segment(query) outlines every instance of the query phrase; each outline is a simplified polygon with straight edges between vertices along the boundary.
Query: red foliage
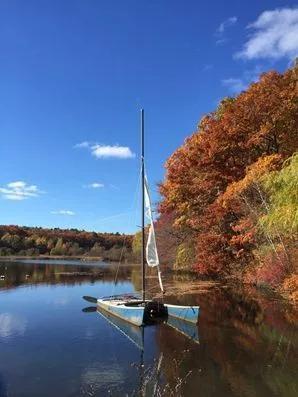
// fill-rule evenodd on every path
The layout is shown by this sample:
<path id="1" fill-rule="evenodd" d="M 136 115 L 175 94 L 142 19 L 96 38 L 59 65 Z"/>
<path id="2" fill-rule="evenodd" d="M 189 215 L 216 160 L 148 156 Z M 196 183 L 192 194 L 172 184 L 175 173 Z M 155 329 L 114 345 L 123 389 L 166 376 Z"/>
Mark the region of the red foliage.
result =
<path id="1" fill-rule="evenodd" d="M 256 223 L 258 214 L 248 210 L 250 199 L 257 208 L 262 199 L 252 185 L 253 178 L 245 178 L 249 175 L 254 176 L 255 172 L 267 172 L 270 166 L 278 167 L 282 159 L 286 158 L 298 148 L 297 121 L 297 101 L 295 101 L 295 90 L 296 78 L 294 69 L 282 74 L 272 72 L 262 75 L 259 82 L 251 85 L 247 91 L 232 99 L 224 99 L 216 111 L 204 117 L 195 133 L 184 141 L 183 145 L 173 153 L 166 163 L 166 178 L 160 189 L 162 200 L 160 207 L 161 214 L 174 213 L 173 225 L 182 231 L 191 230 L 195 237 L 197 249 L 197 268 L 200 273 L 214 274 L 219 273 L 229 273 L 234 264 L 243 266 L 251 260 L 256 241 Z M 248 195 L 248 201 L 243 204 L 242 192 Z M 241 185 L 235 185 L 225 197 L 225 193 L 235 183 Z"/>
<path id="2" fill-rule="evenodd" d="M 177 247 L 178 247 L 180 243 L 185 241 L 187 231 L 181 231 L 179 228 L 172 226 L 175 219 L 174 211 L 169 213 L 162 213 L 156 223 L 155 231 L 156 233 L 159 257 L 161 264 L 172 267 L 175 260 Z"/>
<path id="3" fill-rule="evenodd" d="M 286 255 L 284 250 L 279 249 L 275 252 L 270 252 L 262 258 L 262 264 L 255 269 L 247 272 L 246 277 L 246 282 L 252 282 L 259 285 L 267 285 L 272 287 L 276 287 L 280 286 L 285 278 L 289 272 L 289 268 L 288 259 Z"/>

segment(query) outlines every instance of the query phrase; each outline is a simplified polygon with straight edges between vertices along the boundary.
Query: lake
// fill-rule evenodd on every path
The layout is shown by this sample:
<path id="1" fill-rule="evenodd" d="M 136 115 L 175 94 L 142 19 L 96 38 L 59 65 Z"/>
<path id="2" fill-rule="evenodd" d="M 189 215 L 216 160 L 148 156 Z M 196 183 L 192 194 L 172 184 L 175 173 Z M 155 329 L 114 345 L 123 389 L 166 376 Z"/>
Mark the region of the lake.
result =
<path id="1" fill-rule="evenodd" d="M 82 295 L 99 296 L 128 292 L 139 291 L 141 285 L 139 268 L 135 266 L 121 266 L 116 286 L 114 282 L 116 266 L 100 262 L 90 263 L 28 260 L 16 262 L 0 262 L 0 299 L 0 397 L 95 396 L 179 396 L 229 397 L 234 396 L 249 397 L 276 396 L 293 397 L 298 395 L 297 359 L 298 355 L 297 312 L 278 297 L 253 290 L 232 289 L 225 286 L 200 283 L 200 287 L 195 290 L 193 281 L 190 277 L 167 276 L 166 285 L 170 292 L 167 302 L 181 304 L 200 304 L 201 310 L 198 327 L 177 331 L 174 324 L 163 323 L 145 328 L 143 332 L 135 327 L 121 328 L 121 324 L 113 324 L 82 299 Z M 151 295 L 158 291 L 156 278 L 152 277 L 148 280 Z"/>

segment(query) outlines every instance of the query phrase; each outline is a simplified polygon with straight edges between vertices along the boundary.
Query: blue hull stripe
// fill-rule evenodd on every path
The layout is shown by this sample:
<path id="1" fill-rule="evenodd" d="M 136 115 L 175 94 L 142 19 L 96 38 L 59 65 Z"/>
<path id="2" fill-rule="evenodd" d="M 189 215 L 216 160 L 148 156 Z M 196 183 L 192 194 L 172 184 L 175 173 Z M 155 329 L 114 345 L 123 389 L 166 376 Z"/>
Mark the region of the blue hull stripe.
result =
<path id="1" fill-rule="evenodd" d="M 180 333 L 197 343 L 199 343 L 199 340 L 198 327 L 195 323 L 187 321 L 185 321 L 173 316 L 168 316 L 168 318 L 166 324 L 173 328 Z"/>
<path id="2" fill-rule="evenodd" d="M 98 300 L 98 305 L 109 313 L 110 313 L 122 319 L 127 321 L 132 324 L 139 326 L 143 325 L 144 309 L 144 307 L 137 307 L 131 308 L 126 306 L 118 305 L 112 305 L 107 302 L 103 303 Z"/>
<path id="3" fill-rule="evenodd" d="M 168 314 L 168 316 L 172 316 L 182 320 L 187 321 L 194 323 L 197 323 L 200 309 L 198 306 L 181 306 L 165 304 L 167 308 Z"/>

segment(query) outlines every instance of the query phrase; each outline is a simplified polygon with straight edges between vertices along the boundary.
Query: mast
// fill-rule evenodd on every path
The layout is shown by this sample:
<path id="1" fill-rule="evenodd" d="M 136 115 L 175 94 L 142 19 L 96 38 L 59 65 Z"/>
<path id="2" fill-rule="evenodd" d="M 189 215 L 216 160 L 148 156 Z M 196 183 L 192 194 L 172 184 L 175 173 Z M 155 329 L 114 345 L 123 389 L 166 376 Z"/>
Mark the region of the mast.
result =
<path id="1" fill-rule="evenodd" d="M 145 300 L 145 177 L 144 156 L 144 109 L 141 109 L 141 165 L 142 193 L 142 224 L 141 222 L 142 228 L 142 252 L 141 256 L 142 276 L 142 298 L 144 302 Z"/>

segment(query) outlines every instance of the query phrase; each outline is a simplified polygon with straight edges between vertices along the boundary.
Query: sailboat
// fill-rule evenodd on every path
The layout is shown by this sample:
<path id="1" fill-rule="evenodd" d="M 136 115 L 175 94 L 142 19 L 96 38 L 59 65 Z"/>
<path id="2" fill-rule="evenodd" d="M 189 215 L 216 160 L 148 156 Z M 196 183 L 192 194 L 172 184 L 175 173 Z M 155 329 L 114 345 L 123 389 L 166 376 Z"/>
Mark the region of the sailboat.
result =
<path id="1" fill-rule="evenodd" d="M 139 297 L 132 294 L 116 295 L 96 299 L 97 306 L 110 314 L 137 326 L 144 326 L 152 323 L 161 318 L 173 317 L 191 323 L 197 323 L 199 314 L 199 306 L 181 306 L 164 303 L 154 300 L 146 299 L 146 264 L 150 267 L 155 267 L 157 271 L 159 283 L 162 292 L 164 295 L 164 290 L 161 273 L 155 235 L 153 216 L 147 177 L 145 171 L 144 140 L 144 111 L 142 108 L 141 113 L 141 168 L 142 190 L 142 242 L 141 259 L 142 281 L 142 296 Z M 145 228 L 145 217 L 149 222 L 149 233 L 146 243 Z"/>

